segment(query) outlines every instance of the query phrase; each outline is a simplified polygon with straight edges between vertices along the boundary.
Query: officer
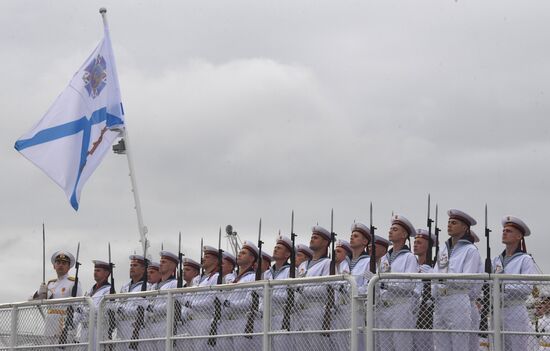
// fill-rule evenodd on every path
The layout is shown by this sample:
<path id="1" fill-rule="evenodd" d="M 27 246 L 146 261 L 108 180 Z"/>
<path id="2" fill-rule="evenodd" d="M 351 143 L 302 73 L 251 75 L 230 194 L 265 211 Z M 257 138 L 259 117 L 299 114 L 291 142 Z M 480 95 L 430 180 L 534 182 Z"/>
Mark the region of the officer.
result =
<path id="1" fill-rule="evenodd" d="M 474 243 L 474 239 L 470 232 L 470 227 L 477 223 L 475 219 L 465 212 L 455 209 L 451 209 L 447 212 L 449 217 L 447 229 L 450 238 L 440 246 L 436 264 L 433 270 L 436 273 L 478 273 L 481 262 L 481 257 Z M 472 290 L 478 288 L 471 283 L 455 283 L 444 282 L 432 284 L 432 295 L 435 300 L 433 329 L 441 329 L 456 330 L 471 329 L 472 323 L 472 314 L 463 311 L 471 311 L 470 297 Z M 464 351 L 469 350 L 469 335 L 464 333 L 448 332 L 450 333 L 435 333 L 434 342 L 436 350 Z M 422 265 L 422 271 L 427 272 L 431 271 Z"/>
<path id="2" fill-rule="evenodd" d="M 527 252 L 525 242 L 525 238 L 531 234 L 530 229 L 522 219 L 509 215 L 502 218 L 502 243 L 506 246 L 501 254 L 493 259 L 493 272 L 499 274 L 538 274 L 533 258 Z M 514 332 L 533 332 L 526 306 L 526 301 L 533 289 L 533 285 L 527 282 L 520 282 L 504 281 L 501 290 L 503 304 L 501 312 L 502 314 L 502 329 Z M 527 335 L 510 335 L 508 334 L 504 336 L 504 349 L 517 351 L 528 350 L 533 341 L 531 336 Z"/>
<path id="3" fill-rule="evenodd" d="M 141 298 L 131 298 L 120 301 L 117 311 L 117 338 L 121 340 L 132 340 L 139 339 L 145 323 L 144 308 L 146 308 L 145 300 Z M 120 293 L 140 292 L 142 289 L 145 270 L 145 260 L 144 256 L 135 254 L 129 256 L 130 262 L 130 267 L 129 271 L 130 281 L 123 285 L 120 290 Z M 137 349 L 139 344 L 132 342 L 129 344 L 116 344 L 116 349 L 123 351 Z"/>
<path id="4" fill-rule="evenodd" d="M 418 297 L 415 283 L 398 282 L 389 280 L 380 285 L 379 298 L 379 307 L 375 318 L 375 322 L 378 328 L 389 329 L 414 329 L 416 321 L 412 312 L 414 303 Z M 407 239 L 416 235 L 416 230 L 408 219 L 400 215 L 393 215 L 388 237 L 394 246 L 381 258 L 379 269 L 381 273 L 417 273 L 419 269 L 416 258 L 406 244 Z M 377 338 L 377 350 L 411 350 L 413 344 L 411 332 L 389 332 L 379 334 Z"/>
<path id="5" fill-rule="evenodd" d="M 71 297 L 72 290 L 75 282 L 75 278 L 69 275 L 69 271 L 76 263 L 74 256 L 68 251 L 61 250 L 54 253 L 51 257 L 51 262 L 58 277 L 49 281 L 45 284 L 41 284 L 39 290 L 34 294 L 33 299 L 54 299 Z M 45 325 L 44 334 L 49 344 L 58 344 L 66 326 L 66 317 L 67 313 L 65 308 L 59 307 L 53 307 L 47 309 L 45 320 Z M 76 296 L 82 296 L 82 291 L 80 281 L 77 286 Z M 74 333 L 74 330 L 69 331 Z"/>

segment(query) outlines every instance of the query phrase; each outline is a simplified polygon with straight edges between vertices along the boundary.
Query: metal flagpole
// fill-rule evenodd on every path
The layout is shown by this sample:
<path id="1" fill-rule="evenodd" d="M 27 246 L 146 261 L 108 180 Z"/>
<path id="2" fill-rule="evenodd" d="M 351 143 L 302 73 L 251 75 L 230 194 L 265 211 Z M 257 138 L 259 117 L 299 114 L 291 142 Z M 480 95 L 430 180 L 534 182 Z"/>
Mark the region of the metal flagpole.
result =
<path id="1" fill-rule="evenodd" d="M 118 154 L 125 154 L 127 158 L 132 191 L 134 199 L 136 214 L 137 214 L 138 228 L 143 251 L 146 252 L 146 247 L 149 245 L 146 236 L 148 230 L 146 226 L 144 225 L 140 200 L 137 184 L 135 177 L 135 173 L 133 160 L 131 152 L 130 143 L 127 129 L 126 126 L 120 131 L 122 140 L 118 144 L 113 146 L 114 152 Z M 99 11 L 102 16 L 104 27 L 107 31 L 108 27 L 108 24 L 106 15 L 107 9 L 101 7 Z"/>

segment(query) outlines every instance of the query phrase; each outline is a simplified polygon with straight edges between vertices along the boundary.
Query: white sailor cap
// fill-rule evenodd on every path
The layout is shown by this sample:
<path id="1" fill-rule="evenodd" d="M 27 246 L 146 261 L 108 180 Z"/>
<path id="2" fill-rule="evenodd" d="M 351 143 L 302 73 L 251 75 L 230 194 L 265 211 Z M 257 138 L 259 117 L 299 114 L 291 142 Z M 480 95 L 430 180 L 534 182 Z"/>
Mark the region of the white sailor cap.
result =
<path id="1" fill-rule="evenodd" d="M 404 228 L 407 232 L 409 236 L 413 237 L 416 235 L 416 231 L 414 227 L 410 221 L 406 218 L 403 216 L 396 214 L 392 216 L 392 222 L 391 220 L 392 225 L 396 224 Z"/>
<path id="2" fill-rule="evenodd" d="M 427 229 L 418 229 L 417 228 L 415 237 L 419 237 L 429 240 L 430 235 Z M 433 233 L 431 233 L 431 238 L 433 243 L 435 244 L 436 238 L 435 234 Z"/>
<path id="3" fill-rule="evenodd" d="M 92 260 L 93 264 L 94 264 L 94 268 L 101 268 L 110 271 L 110 264 L 107 262 L 100 260 Z M 113 265 L 114 267 L 114 264 Z"/>
<path id="4" fill-rule="evenodd" d="M 234 267 L 237 263 L 236 257 L 232 254 L 227 251 L 224 251 L 223 254 L 223 259 L 227 260 L 232 263 L 232 264 Z"/>
<path id="5" fill-rule="evenodd" d="M 542 299 L 546 299 L 550 298 L 550 286 L 545 284 L 545 285 L 542 284 L 537 286 L 538 290 L 538 297 Z"/>
<path id="6" fill-rule="evenodd" d="M 340 239 L 338 240 L 337 241 L 335 247 L 341 247 L 346 250 L 349 254 L 352 254 L 352 249 L 349 242 L 345 240 Z"/>
<path id="7" fill-rule="evenodd" d="M 160 269 L 160 263 L 158 262 L 153 262 L 153 261 L 148 264 L 148 268 L 150 268 L 158 270 Z"/>
<path id="8" fill-rule="evenodd" d="M 205 245 L 204 247 L 203 245 L 203 250 L 204 254 L 211 254 L 217 256 L 219 251 L 218 249 L 211 246 Z"/>
<path id="9" fill-rule="evenodd" d="M 247 249 L 249 251 L 257 258 L 259 257 L 259 252 L 258 248 L 253 242 L 246 240 L 245 240 L 242 247 L 243 249 Z"/>
<path id="10" fill-rule="evenodd" d="M 265 261 L 271 262 L 272 260 L 272 256 L 270 255 L 266 252 L 262 250 L 261 252 L 262 256 L 262 260 L 267 260 Z"/>
<path id="11" fill-rule="evenodd" d="M 141 264 L 145 264 L 145 260 L 144 256 L 135 254 L 131 255 L 129 257 L 130 260 L 135 260 L 140 262 Z"/>
<path id="12" fill-rule="evenodd" d="M 389 240 L 377 235 L 375 235 L 375 243 L 386 247 L 387 249 L 390 246 L 391 242 Z"/>
<path id="13" fill-rule="evenodd" d="M 297 247 L 297 252 L 301 252 L 307 256 L 311 258 L 313 257 L 313 252 L 309 246 L 302 244 L 298 244 Z"/>
<path id="14" fill-rule="evenodd" d="M 70 266 L 70 268 L 74 267 L 76 261 L 74 257 L 70 252 L 62 250 L 55 252 L 51 257 L 51 263 L 54 264 L 56 260 L 57 260 L 64 262 L 68 262 Z"/>
<path id="15" fill-rule="evenodd" d="M 477 221 L 472 217 L 466 213 L 462 211 L 455 209 L 449 209 L 447 213 L 448 213 L 449 218 L 453 219 L 457 219 L 469 226 L 473 226 L 477 224 Z"/>
<path id="16" fill-rule="evenodd" d="M 160 252 L 160 257 L 163 258 L 167 259 L 177 264 L 179 263 L 179 259 L 178 255 L 173 253 L 169 251 L 164 250 Z"/>
<path id="17" fill-rule="evenodd" d="M 474 243 L 480 242 L 480 239 L 478 235 L 472 230 L 470 230 L 470 234 L 474 240 Z"/>
<path id="18" fill-rule="evenodd" d="M 200 270 L 201 266 L 198 262 L 190 258 L 187 258 L 187 257 L 183 259 L 183 265 L 185 266 L 189 266 L 197 270 Z"/>
<path id="19" fill-rule="evenodd" d="M 520 219 L 516 217 L 509 215 L 506 216 L 502 218 L 502 226 L 511 225 L 515 227 L 522 232 L 523 236 L 527 236 L 531 235 L 529 227 Z"/>
<path id="20" fill-rule="evenodd" d="M 318 225 L 312 227 L 312 234 L 316 234 L 320 235 L 324 238 L 329 241 L 331 240 L 331 233 L 326 229 Z"/>
<path id="21" fill-rule="evenodd" d="M 284 246 L 290 251 L 292 251 L 292 243 L 291 239 L 286 236 L 282 235 L 280 235 L 277 240 L 276 243 L 276 244 L 280 244 Z"/>
<path id="22" fill-rule="evenodd" d="M 364 236 L 370 241 L 371 241 L 371 236 L 369 226 L 368 228 L 365 224 L 358 222 L 354 223 L 353 223 L 351 227 L 351 232 L 352 232 L 356 231 L 361 233 Z"/>

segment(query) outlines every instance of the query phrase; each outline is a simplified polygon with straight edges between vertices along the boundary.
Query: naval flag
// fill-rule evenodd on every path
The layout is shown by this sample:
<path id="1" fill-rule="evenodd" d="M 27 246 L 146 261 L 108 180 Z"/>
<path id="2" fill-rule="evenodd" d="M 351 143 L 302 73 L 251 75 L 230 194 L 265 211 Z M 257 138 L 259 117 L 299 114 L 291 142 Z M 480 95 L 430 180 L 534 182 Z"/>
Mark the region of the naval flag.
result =
<path id="1" fill-rule="evenodd" d="M 43 171 L 63 189 L 73 208 L 78 211 L 80 195 L 83 186 L 109 150 L 112 144 L 124 128 L 124 119 L 116 68 L 107 25 L 105 25 L 104 38 L 72 78 L 68 85 L 38 123 L 15 143 L 15 149 Z"/>

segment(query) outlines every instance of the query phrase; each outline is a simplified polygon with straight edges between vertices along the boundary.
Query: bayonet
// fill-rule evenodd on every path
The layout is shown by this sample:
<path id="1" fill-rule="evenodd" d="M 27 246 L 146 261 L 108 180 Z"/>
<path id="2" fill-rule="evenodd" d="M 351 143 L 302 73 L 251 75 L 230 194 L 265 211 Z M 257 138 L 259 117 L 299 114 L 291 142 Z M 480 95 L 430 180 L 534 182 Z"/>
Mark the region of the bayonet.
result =
<path id="1" fill-rule="evenodd" d="M 219 285 L 223 283 L 223 268 L 222 270 L 223 262 L 223 251 L 221 247 L 221 227 L 219 228 L 218 245 L 218 273 L 217 284 Z"/>
<path id="2" fill-rule="evenodd" d="M 178 267 L 177 286 L 179 288 L 183 287 L 183 266 L 182 268 L 183 262 L 182 264 L 183 259 L 183 255 L 181 249 L 181 231 L 179 232 L 178 241 L 178 261 L 179 259 Z"/>
<path id="3" fill-rule="evenodd" d="M 336 273 L 336 265 L 335 242 L 336 234 L 334 231 L 334 212 L 332 208 L 331 210 L 331 229 L 330 227 L 331 235 L 331 239 L 330 237 L 331 243 L 331 256 L 330 271 L 330 275 L 335 275 Z"/>
<path id="4" fill-rule="evenodd" d="M 203 271 L 202 264 L 203 266 L 203 239 L 201 236 L 201 241 L 200 246 L 201 244 L 200 251 L 200 272 L 199 270 L 200 277 L 202 277 Z"/>
<path id="5" fill-rule="evenodd" d="M 376 227 L 374 227 L 373 222 L 373 206 L 371 201 L 370 204 L 370 232 L 372 240 L 371 245 L 370 267 L 369 266 L 371 273 L 376 273 L 377 258 L 376 255 L 376 246 L 375 233 Z"/>
<path id="6" fill-rule="evenodd" d="M 258 243 L 258 249 L 259 251 L 257 265 L 256 274 L 255 281 L 262 280 L 262 249 L 263 241 L 261 240 L 262 222 L 261 217 L 259 221 Z"/>
<path id="7" fill-rule="evenodd" d="M 433 221 L 430 217 L 431 213 L 431 201 L 430 194 L 428 194 L 428 207 L 427 216 L 428 238 L 428 246 L 426 254 L 426 263 L 431 266 L 432 266 L 432 255 L 433 243 L 434 245 L 432 238 L 432 225 Z"/>
<path id="8" fill-rule="evenodd" d="M 290 232 L 292 245 L 290 260 L 290 270 L 289 274 L 290 278 L 295 278 L 296 269 L 295 250 L 295 239 L 297 235 L 294 232 L 294 210 L 292 210 L 291 217 L 291 234 Z"/>
<path id="9" fill-rule="evenodd" d="M 440 230 L 438 227 L 438 204 L 436 204 L 435 213 L 435 238 L 435 259 L 433 260 L 434 266 L 438 259 L 439 249 L 439 236 Z"/>

